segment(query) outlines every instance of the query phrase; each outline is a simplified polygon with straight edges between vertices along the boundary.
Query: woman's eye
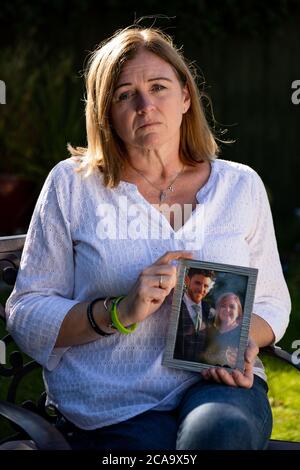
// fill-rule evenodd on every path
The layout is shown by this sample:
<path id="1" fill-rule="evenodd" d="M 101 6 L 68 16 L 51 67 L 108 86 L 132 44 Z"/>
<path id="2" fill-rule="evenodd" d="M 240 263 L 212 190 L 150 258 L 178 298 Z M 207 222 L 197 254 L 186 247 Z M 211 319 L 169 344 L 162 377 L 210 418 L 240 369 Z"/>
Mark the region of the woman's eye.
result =
<path id="1" fill-rule="evenodd" d="M 130 98 L 133 94 L 133 92 L 123 92 L 122 94 L 117 97 L 117 101 L 125 101 L 129 99 L 130 99 Z"/>
<path id="2" fill-rule="evenodd" d="M 121 93 L 118 97 L 117 95 L 116 100 L 118 102 L 124 102 L 129 100 L 135 96 L 136 92 L 134 91 L 129 91 Z M 160 84 L 154 84 L 151 89 L 152 92 L 158 92 L 164 90 L 166 87 Z"/>
<path id="3" fill-rule="evenodd" d="M 166 88 L 167 87 L 162 86 L 164 85 L 159 84 L 155 84 L 154 86 L 153 84 L 152 90 L 156 91 L 160 91 Z"/>

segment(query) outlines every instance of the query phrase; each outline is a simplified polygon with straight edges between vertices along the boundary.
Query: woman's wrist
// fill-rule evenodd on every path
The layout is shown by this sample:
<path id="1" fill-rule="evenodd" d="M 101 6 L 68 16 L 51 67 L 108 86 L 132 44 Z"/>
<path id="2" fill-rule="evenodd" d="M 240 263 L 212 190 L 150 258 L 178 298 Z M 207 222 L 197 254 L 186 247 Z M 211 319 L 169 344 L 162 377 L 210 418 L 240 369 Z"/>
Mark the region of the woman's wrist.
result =
<path id="1" fill-rule="evenodd" d="M 120 322 L 119 315 L 117 308 L 118 304 L 123 300 L 124 296 L 120 296 L 112 300 L 111 314 L 112 326 L 114 326 L 120 333 L 124 334 L 128 334 L 132 333 L 136 330 L 137 326 L 137 323 L 133 323 L 129 325 L 131 326 L 126 327 L 125 325 Z"/>
<path id="2" fill-rule="evenodd" d="M 110 334 L 116 333 L 117 330 L 111 326 L 110 304 L 110 301 L 108 304 L 107 299 L 100 300 L 95 304 L 94 311 L 94 317 L 97 324 L 105 333 Z"/>
<path id="3" fill-rule="evenodd" d="M 118 314 L 118 318 L 120 322 L 124 327 L 128 327 L 134 323 L 134 321 L 130 319 L 130 315 L 127 313 L 131 310 L 129 310 L 129 301 L 128 296 L 126 296 L 119 302 L 118 303 L 117 310 Z"/>
<path id="4" fill-rule="evenodd" d="M 112 302 L 114 298 L 107 298 L 104 300 L 100 300 L 95 304 L 94 309 L 94 316 L 97 323 L 100 328 L 106 333 L 110 334 L 115 333 L 118 331 L 113 324 L 111 316 L 111 311 L 113 306 Z M 128 314 L 129 308 L 129 300 L 127 295 L 123 299 L 118 302 L 117 309 L 117 315 L 120 322 L 125 328 L 131 326 L 134 322 Z"/>

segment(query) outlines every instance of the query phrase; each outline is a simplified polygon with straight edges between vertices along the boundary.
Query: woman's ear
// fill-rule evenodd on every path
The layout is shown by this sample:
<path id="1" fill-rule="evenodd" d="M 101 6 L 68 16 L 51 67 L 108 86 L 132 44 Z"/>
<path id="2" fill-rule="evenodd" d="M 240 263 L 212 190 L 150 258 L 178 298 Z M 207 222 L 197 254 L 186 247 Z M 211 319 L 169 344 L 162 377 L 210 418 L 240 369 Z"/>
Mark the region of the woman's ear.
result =
<path id="1" fill-rule="evenodd" d="M 183 90 L 182 88 L 183 98 L 183 114 L 185 114 L 188 110 L 190 107 L 191 102 L 190 95 L 187 85 L 184 85 Z"/>

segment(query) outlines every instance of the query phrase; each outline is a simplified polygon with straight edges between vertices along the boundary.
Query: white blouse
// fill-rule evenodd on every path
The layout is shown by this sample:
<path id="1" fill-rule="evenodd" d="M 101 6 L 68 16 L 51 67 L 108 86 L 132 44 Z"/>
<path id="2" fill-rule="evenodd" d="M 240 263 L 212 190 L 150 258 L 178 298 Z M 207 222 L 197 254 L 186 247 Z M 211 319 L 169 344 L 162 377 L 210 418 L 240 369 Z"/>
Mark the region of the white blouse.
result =
<path id="1" fill-rule="evenodd" d="M 176 406 L 185 390 L 200 379 L 197 373 L 164 367 L 161 363 L 170 311 L 170 303 L 165 302 L 157 312 L 140 324 L 134 333 L 128 335 L 116 334 L 82 345 L 66 348 L 54 348 L 62 321 L 70 309 L 79 302 L 91 300 L 97 297 L 116 296 L 128 293 L 142 269 L 170 250 L 193 249 L 196 259 L 258 268 L 259 272 L 253 311 L 267 321 L 273 329 L 277 341 L 282 337 L 288 324 L 290 301 L 278 255 L 271 214 L 265 189 L 258 175 L 248 166 L 217 159 L 211 163 L 211 174 L 206 184 L 197 193 L 197 207 L 182 228 L 175 232 L 161 213 L 143 198 L 134 184 L 123 182 L 114 190 L 104 187 L 101 173 L 95 172 L 88 177 L 74 171 L 77 164 L 74 159 L 67 159 L 56 165 L 47 178 L 36 205 L 27 236 L 16 284 L 6 306 L 8 328 L 21 349 L 44 366 L 44 377 L 48 398 L 70 421 L 85 429 L 92 429 L 120 422 L 150 409 L 165 410 Z M 257 369 L 256 374 L 264 376 L 262 369 Z"/>

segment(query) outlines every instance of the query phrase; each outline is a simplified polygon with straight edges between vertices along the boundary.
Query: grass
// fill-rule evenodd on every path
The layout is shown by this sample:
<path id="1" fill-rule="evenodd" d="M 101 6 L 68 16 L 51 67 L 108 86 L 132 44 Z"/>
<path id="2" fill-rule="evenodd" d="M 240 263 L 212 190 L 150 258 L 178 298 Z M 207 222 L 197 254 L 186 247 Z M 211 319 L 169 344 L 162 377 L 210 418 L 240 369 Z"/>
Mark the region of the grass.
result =
<path id="1" fill-rule="evenodd" d="M 300 373 L 287 364 L 270 357 L 263 357 L 263 361 L 267 372 L 269 391 L 269 399 L 271 404 L 274 424 L 273 423 L 272 439 L 292 441 L 300 441 L 300 396 L 299 392 L 300 384 Z"/>
<path id="2" fill-rule="evenodd" d="M 269 397 L 272 408 L 274 423 L 272 435 L 273 439 L 296 441 L 300 441 L 300 396 L 299 392 L 300 386 L 300 374 L 296 369 L 281 361 L 268 357 L 263 357 L 263 361 L 267 371 L 269 390 Z M 292 301 L 292 310 L 289 325 L 283 338 L 278 345 L 290 352 L 294 352 L 292 345 L 294 340 L 300 340 L 300 293 L 299 289 L 300 281 L 300 253 L 293 253 L 288 264 L 287 281 Z"/>

